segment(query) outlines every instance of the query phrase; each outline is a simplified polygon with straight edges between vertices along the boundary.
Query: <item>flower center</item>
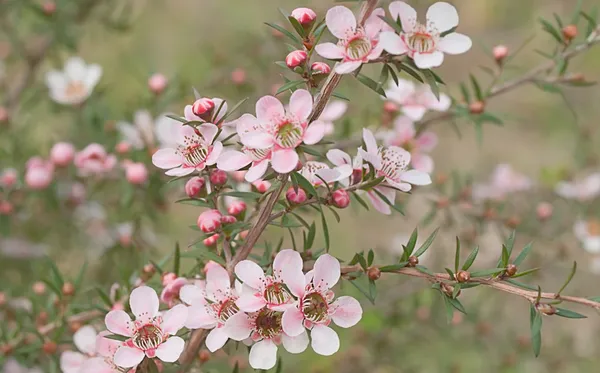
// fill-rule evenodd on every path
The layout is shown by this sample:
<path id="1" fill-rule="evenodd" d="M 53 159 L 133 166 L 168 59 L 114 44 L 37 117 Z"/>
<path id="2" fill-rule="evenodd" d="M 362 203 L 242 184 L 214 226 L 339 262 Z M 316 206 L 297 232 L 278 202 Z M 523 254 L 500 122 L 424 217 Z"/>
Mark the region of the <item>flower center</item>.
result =
<path id="1" fill-rule="evenodd" d="M 325 298 L 319 293 L 314 292 L 305 296 L 302 301 L 302 311 L 306 319 L 314 323 L 320 323 L 326 321 L 328 318 L 328 304 Z"/>
<path id="2" fill-rule="evenodd" d="M 425 26 L 418 24 L 413 32 L 409 34 L 405 37 L 405 40 L 410 49 L 414 52 L 423 53 L 430 53 L 434 51 L 436 43 L 437 35 L 431 32 Z"/>
<path id="3" fill-rule="evenodd" d="M 394 180 L 399 180 L 399 176 L 406 168 L 408 164 L 403 152 L 398 151 L 397 148 L 392 147 L 390 148 L 384 148 L 380 150 L 380 154 L 382 159 L 382 166 L 380 171 L 388 178 Z"/>
<path id="4" fill-rule="evenodd" d="M 276 282 L 267 286 L 264 291 L 264 297 L 268 304 L 277 305 L 285 304 L 291 299 L 291 295 L 289 293 L 281 283 Z"/>
<path id="5" fill-rule="evenodd" d="M 210 149 L 199 137 L 193 136 L 186 136 L 184 139 L 184 145 L 179 145 L 178 151 L 184 158 L 184 165 L 191 167 L 195 167 L 205 162 L 209 154 Z"/>
<path id="6" fill-rule="evenodd" d="M 277 336 L 282 333 L 282 327 L 281 322 L 283 313 L 274 311 L 267 309 L 263 309 L 257 314 L 255 321 L 255 328 L 256 332 L 264 339 L 270 339 Z"/>
<path id="7" fill-rule="evenodd" d="M 278 145 L 284 148 L 294 148 L 300 144 L 302 140 L 303 132 L 304 132 L 302 127 L 300 124 L 287 121 L 280 124 L 277 129 L 275 138 Z"/>
<path id="8" fill-rule="evenodd" d="M 307 180 L 311 181 L 312 184 L 317 185 L 322 183 L 322 180 L 316 176 L 317 172 L 323 169 L 330 169 L 325 163 L 314 161 L 309 161 L 302 167 L 301 173 Z"/>
<path id="9" fill-rule="evenodd" d="M 269 149 L 257 149 L 249 148 L 245 147 L 243 150 L 245 154 L 249 156 L 251 160 L 255 162 L 263 160 L 269 156 L 271 150 Z"/>
<path id="10" fill-rule="evenodd" d="M 367 56 L 371 52 L 372 48 L 371 42 L 367 39 L 363 37 L 358 37 L 352 40 L 347 43 L 346 50 L 346 55 L 352 60 L 361 60 Z"/>
<path id="11" fill-rule="evenodd" d="M 225 323 L 230 317 L 239 312 L 239 309 L 235 303 L 235 299 L 234 298 L 230 298 L 221 303 L 219 310 L 218 308 L 217 316 L 219 320 L 223 323 Z"/>
<path id="12" fill-rule="evenodd" d="M 162 331 L 158 326 L 151 324 L 146 324 L 137 330 L 137 331 L 133 337 L 133 344 L 140 349 L 144 351 L 157 348 L 163 341 L 163 335 Z"/>
<path id="13" fill-rule="evenodd" d="M 70 81 L 66 87 L 65 90 L 65 95 L 68 97 L 73 98 L 77 98 L 85 95 L 86 93 L 86 88 L 82 81 Z"/>

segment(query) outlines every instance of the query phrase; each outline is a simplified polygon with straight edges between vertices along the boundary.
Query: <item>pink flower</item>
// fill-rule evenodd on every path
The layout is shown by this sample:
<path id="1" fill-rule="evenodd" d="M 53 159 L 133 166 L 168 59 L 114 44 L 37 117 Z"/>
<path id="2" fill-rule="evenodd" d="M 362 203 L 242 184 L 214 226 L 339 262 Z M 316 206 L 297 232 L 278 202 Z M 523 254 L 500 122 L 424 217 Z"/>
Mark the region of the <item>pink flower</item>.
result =
<path id="1" fill-rule="evenodd" d="M 269 181 L 263 180 L 258 180 L 252 183 L 252 187 L 259 193 L 266 193 L 269 189 L 271 187 L 271 183 Z"/>
<path id="2" fill-rule="evenodd" d="M 75 155 L 74 162 L 75 165 L 78 169 L 79 176 L 85 177 L 93 175 L 102 176 L 113 170 L 113 169 L 117 163 L 117 159 L 113 154 L 108 154 L 103 146 L 96 143 L 92 143 Z"/>
<path id="3" fill-rule="evenodd" d="M 207 303 L 205 298 L 206 294 L 206 281 L 197 279 L 190 283 L 184 285 L 180 288 L 179 295 L 180 300 L 185 304 L 189 306 L 198 302 L 201 304 L 205 304 Z"/>
<path id="4" fill-rule="evenodd" d="M 530 189 L 533 185 L 531 179 L 524 175 L 517 172 L 508 164 L 500 164 L 495 169 L 488 183 L 473 184 L 472 194 L 473 200 L 503 200 L 507 194 L 524 191 Z"/>
<path id="5" fill-rule="evenodd" d="M 25 175 L 24 177 L 25 183 L 30 189 L 37 190 L 42 190 L 47 188 L 53 180 L 54 168 L 53 164 L 40 158 L 31 158 L 27 163 Z"/>
<path id="6" fill-rule="evenodd" d="M 444 59 L 444 53 L 451 54 L 462 54 L 469 50 L 472 45 L 471 39 L 465 35 L 453 32 L 441 37 L 441 34 L 452 29 L 458 25 L 459 19 L 456 9 L 451 5 L 445 2 L 438 2 L 429 7 L 426 17 L 427 21 L 425 25 L 418 22 L 416 10 L 403 1 L 395 1 L 390 4 L 389 8 L 391 15 L 394 20 L 400 17 L 403 31 L 399 36 L 392 31 L 381 32 L 380 43 L 387 52 L 394 55 L 408 54 L 414 61 L 417 67 L 424 69 L 440 66 Z"/>
<path id="7" fill-rule="evenodd" d="M 378 147 L 372 132 L 367 129 L 363 129 L 363 139 L 366 145 L 366 151 L 359 147 L 359 153 L 363 159 L 371 164 L 374 168 L 378 177 L 384 176 L 384 182 L 375 188 L 378 191 L 393 205 L 395 199 L 396 189 L 405 192 L 411 191 L 412 185 L 427 185 L 431 184 L 431 179 L 428 173 L 415 170 L 407 170 L 411 160 L 411 155 L 408 151 L 396 146 L 382 147 Z M 391 214 L 390 206 L 373 190 L 366 193 L 374 207 L 380 212 L 384 214 Z"/>
<path id="8" fill-rule="evenodd" d="M 211 99 L 202 97 L 198 99 L 193 103 L 192 108 L 192 113 L 196 116 L 205 120 L 210 121 L 211 115 L 215 107 L 215 102 Z"/>
<path id="9" fill-rule="evenodd" d="M 309 8 L 300 7 L 295 9 L 291 12 L 291 16 L 295 18 L 300 24 L 304 26 L 308 26 L 312 25 L 317 17 L 316 13 L 311 9 Z"/>
<path id="10" fill-rule="evenodd" d="M 109 312 L 105 318 L 107 329 L 113 333 L 129 337 L 117 351 L 114 356 L 114 362 L 118 367 L 128 368 L 136 366 L 146 357 L 151 358 L 157 357 L 164 362 L 175 362 L 179 357 L 184 347 L 183 339 L 175 335 L 183 326 L 188 314 L 187 308 L 183 305 L 177 305 L 161 315 L 159 311 L 159 299 L 156 293 L 151 287 L 142 286 L 133 290 L 130 296 L 130 307 L 136 318 L 134 322 L 125 311 L 114 310 Z"/>
<path id="11" fill-rule="evenodd" d="M 543 221 L 548 219 L 552 216 L 553 212 L 553 205 L 548 202 L 541 202 L 537 205 L 536 210 L 536 214 L 538 218 L 538 219 Z"/>
<path id="12" fill-rule="evenodd" d="M 181 290 L 184 285 L 188 284 L 188 280 L 186 278 L 180 277 L 171 278 L 163 277 L 163 285 L 164 287 L 160 295 L 160 299 L 163 303 L 167 304 L 169 308 L 173 307 L 178 299 Z"/>
<path id="13" fill-rule="evenodd" d="M 9 169 L 4 169 L 0 175 L 0 185 L 5 188 L 9 188 L 15 185 L 18 179 L 18 174 L 16 170 L 11 168 L 7 168 Z"/>
<path id="14" fill-rule="evenodd" d="M 160 73 L 156 73 L 152 75 L 151 75 L 149 79 L 148 80 L 148 86 L 150 90 L 150 91 L 157 95 L 162 93 L 166 88 L 168 84 L 168 80 L 166 76 Z"/>
<path id="15" fill-rule="evenodd" d="M 198 226 L 203 232 L 208 233 L 213 232 L 220 227 L 222 215 L 219 210 L 213 209 L 204 211 L 198 218 L 197 223 Z"/>
<path id="16" fill-rule="evenodd" d="M 337 325 L 344 328 L 348 328 L 359 322 L 362 316 L 362 308 L 357 300 L 348 296 L 343 296 L 334 301 L 334 294 L 331 289 L 338 281 L 340 277 L 340 265 L 337 259 L 328 254 L 323 254 L 316 261 L 313 270 L 304 275 L 301 270 L 286 267 L 283 272 L 284 281 L 291 293 L 299 298 L 294 307 L 288 308 L 284 313 L 281 321 L 283 331 L 290 336 L 298 336 L 305 332 L 305 328 L 311 330 L 312 348 L 316 353 L 326 356 L 331 355 L 338 351 L 340 344 L 338 334 L 328 326 L 332 321 Z"/>
<path id="17" fill-rule="evenodd" d="M 52 148 L 50 152 L 50 160 L 57 166 L 67 166 L 74 159 L 75 151 L 74 146 L 70 143 L 60 142 L 55 144 Z"/>
<path id="18" fill-rule="evenodd" d="M 205 182 L 203 178 L 199 177 L 193 177 L 187 181 L 185 185 L 185 191 L 186 195 L 190 198 L 192 198 L 198 195 L 204 186 Z"/>
<path id="19" fill-rule="evenodd" d="M 494 58 L 497 62 L 501 62 L 507 57 L 509 53 L 509 48 L 504 45 L 498 45 L 494 47 L 492 51 Z"/>
<path id="20" fill-rule="evenodd" d="M 304 64 L 306 62 L 307 58 L 307 53 L 303 50 L 296 50 L 291 52 L 286 56 L 285 61 L 286 65 L 291 69 L 293 69 Z"/>
<path id="21" fill-rule="evenodd" d="M 332 122 L 339 120 L 344 114 L 347 110 L 348 105 L 346 102 L 338 100 L 333 100 L 328 103 L 325 107 L 319 119 L 323 123 L 325 128 L 324 133 L 326 135 L 330 135 L 334 133 L 334 123 Z"/>
<path id="22" fill-rule="evenodd" d="M 346 179 L 352 175 L 353 171 L 352 166 L 346 164 L 334 167 L 332 170 L 326 163 L 315 161 L 307 161 L 299 172 L 314 186 L 318 186 L 323 185 L 324 182 L 329 184 Z"/>
<path id="23" fill-rule="evenodd" d="M 136 185 L 140 185 L 145 183 L 148 179 L 148 171 L 144 163 L 139 162 L 135 162 L 130 164 L 125 167 L 126 178 L 129 183 Z"/>
<path id="24" fill-rule="evenodd" d="M 286 290 L 283 281 L 283 272 L 287 270 L 302 271 L 303 263 L 302 259 L 299 253 L 293 250 L 287 249 L 279 252 L 276 256 L 273 263 L 273 274 L 268 276 L 264 274 L 262 268 L 255 263 L 249 260 L 242 261 L 236 265 L 235 270 L 236 275 L 242 282 L 245 285 L 239 299 L 236 302 L 237 306 L 244 312 L 254 312 L 264 307 L 277 311 L 283 311 L 293 302 L 293 298 L 290 293 Z"/>
<path id="25" fill-rule="evenodd" d="M 600 173 L 593 173 L 584 178 L 570 182 L 562 181 L 557 184 L 555 190 L 558 195 L 567 199 L 575 199 L 579 201 L 588 201 L 594 199 L 600 195 Z"/>
<path id="26" fill-rule="evenodd" d="M 73 339 L 75 345 L 80 352 L 64 351 L 60 357 L 60 366 L 63 373 L 79 373 L 83 371 L 98 373 L 109 373 L 118 372 L 112 361 L 112 357 L 121 344 L 121 342 L 103 337 L 109 333 L 106 332 L 96 333 L 95 329 L 90 326 L 83 326 L 74 334 Z"/>
<path id="27" fill-rule="evenodd" d="M 399 105 L 405 115 L 414 121 L 421 120 L 428 110 L 433 110 L 443 112 L 448 110 L 451 105 L 451 99 L 445 94 L 441 92 L 439 101 L 432 91 L 429 85 L 425 84 L 417 84 L 407 80 L 399 79 L 398 84 L 391 82 L 389 88 L 385 91 L 386 95 L 386 99 Z"/>
<path id="28" fill-rule="evenodd" d="M 399 116 L 394 123 L 394 130 L 384 135 L 384 143 L 388 146 L 396 146 L 404 149 L 410 152 L 411 156 L 411 163 L 414 169 L 426 173 L 431 173 L 434 167 L 434 163 L 432 159 L 427 153 L 433 150 L 437 144 L 438 140 L 436 134 L 432 132 L 425 132 L 417 135 L 414 125 L 411 119 L 404 116 Z"/>
<path id="29" fill-rule="evenodd" d="M 205 123 L 196 128 L 186 125 L 182 125 L 178 130 L 177 148 L 163 148 L 158 150 L 152 157 L 152 161 L 155 166 L 163 169 L 167 169 L 166 174 L 170 176 L 184 176 L 190 174 L 195 171 L 202 171 L 207 166 L 215 165 L 221 153 L 223 146 L 221 142 L 215 141 L 215 137 L 218 131 L 218 127 L 210 123 Z"/>
<path id="30" fill-rule="evenodd" d="M 328 43 L 323 43 L 316 46 L 315 49 L 318 54 L 325 58 L 335 60 L 342 60 L 334 68 L 336 73 L 341 74 L 346 74 L 354 71 L 359 68 L 362 64 L 377 58 L 381 55 L 383 48 L 378 39 L 380 31 L 384 28 L 385 22 L 379 17 L 384 15 L 383 8 L 376 9 L 366 21 L 364 27 L 359 26 L 354 15 L 351 10 L 343 6 L 335 6 L 328 11 L 326 15 L 326 23 L 328 28 L 333 35 L 339 39 L 338 44 Z"/>
<path id="31" fill-rule="evenodd" d="M 239 308 L 236 304 L 238 297 L 238 291 L 241 291 L 241 284 L 236 281 L 236 289 L 230 288 L 230 279 L 226 270 L 219 265 L 209 267 L 206 276 L 206 287 L 205 296 L 210 302 L 193 301 L 189 309 L 188 317 L 185 324 L 186 328 L 195 329 L 199 328 L 206 329 L 212 329 L 206 339 L 206 346 L 212 352 L 222 348 L 229 339 L 228 335 L 224 332 L 223 327 L 228 319 L 239 312 Z"/>
<path id="32" fill-rule="evenodd" d="M 350 155 L 338 149 L 332 149 L 327 152 L 326 156 L 331 163 L 338 167 L 348 165 L 352 167 L 352 173 L 348 180 L 340 180 L 340 183 L 345 186 L 354 185 L 362 180 L 363 170 L 363 162 L 362 157 L 358 154 L 352 159 Z"/>
<path id="33" fill-rule="evenodd" d="M 121 153 L 127 153 L 130 147 L 140 150 L 152 146 L 157 143 L 162 147 L 169 147 L 176 146 L 176 142 L 178 130 L 181 125 L 180 122 L 166 116 L 166 114 L 162 114 L 155 118 L 153 118 L 151 113 L 147 110 L 137 110 L 134 114 L 132 123 L 121 121 L 117 123 L 117 128 L 123 140 L 121 143 L 117 144 L 117 151 Z"/>

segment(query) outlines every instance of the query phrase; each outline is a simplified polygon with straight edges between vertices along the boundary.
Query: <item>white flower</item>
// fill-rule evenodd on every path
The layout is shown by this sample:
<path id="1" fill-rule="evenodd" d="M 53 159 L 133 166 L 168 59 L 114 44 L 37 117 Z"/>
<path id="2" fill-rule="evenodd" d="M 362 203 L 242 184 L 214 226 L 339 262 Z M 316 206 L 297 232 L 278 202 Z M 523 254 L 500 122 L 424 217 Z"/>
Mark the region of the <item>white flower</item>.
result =
<path id="1" fill-rule="evenodd" d="M 52 100 L 60 104 L 67 105 L 75 105 L 83 103 L 91 94 L 94 88 L 97 84 L 102 74 L 102 67 L 96 64 L 86 65 L 84 61 L 78 57 L 72 57 L 67 60 L 63 71 L 51 70 L 46 75 L 46 83 L 49 89 L 50 96 Z"/>
<path id="2" fill-rule="evenodd" d="M 557 194 L 564 198 L 571 199 L 575 199 L 581 201 L 585 201 L 593 199 L 600 195 L 600 173 L 594 173 L 582 179 L 571 182 L 562 181 L 557 184 L 555 190 Z"/>
<path id="3" fill-rule="evenodd" d="M 124 141 L 128 143 L 136 149 L 142 149 L 148 146 L 154 145 L 157 140 L 159 147 L 172 147 L 176 146 L 176 136 L 177 130 L 181 125 L 181 123 L 168 117 L 164 114 L 159 115 L 156 119 L 153 119 L 149 111 L 145 110 L 139 110 L 134 113 L 133 124 L 123 121 L 117 123 L 117 127 Z"/>
<path id="4" fill-rule="evenodd" d="M 416 84 L 407 80 L 399 79 L 397 85 L 392 81 L 386 91 L 386 99 L 400 105 L 403 113 L 408 117 L 414 121 L 421 120 L 428 110 L 433 110 L 443 112 L 448 110 L 451 105 L 451 99 L 445 94 L 440 92 L 439 101 L 434 94 L 428 84 Z"/>
<path id="5" fill-rule="evenodd" d="M 600 222 L 593 220 L 586 221 L 578 220 L 574 225 L 574 233 L 577 239 L 581 242 L 584 249 L 588 252 L 592 254 L 600 254 Z"/>

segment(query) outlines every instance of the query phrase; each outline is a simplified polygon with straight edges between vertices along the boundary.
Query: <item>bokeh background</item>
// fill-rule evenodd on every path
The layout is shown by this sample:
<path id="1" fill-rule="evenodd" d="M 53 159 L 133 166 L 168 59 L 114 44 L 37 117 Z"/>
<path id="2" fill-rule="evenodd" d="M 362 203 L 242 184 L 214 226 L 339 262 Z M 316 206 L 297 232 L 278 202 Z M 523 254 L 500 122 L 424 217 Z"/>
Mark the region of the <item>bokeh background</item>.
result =
<path id="1" fill-rule="evenodd" d="M 322 17 L 333 1 L 256 0 L 132 0 L 117 2 L 109 17 L 116 19 L 126 13 L 131 23 L 124 30 L 107 30 L 101 17 L 85 24 L 78 54 L 103 66 L 104 72 L 98 91 L 103 97 L 107 122 L 129 118 L 136 109 L 147 107 L 176 112 L 193 100 L 192 86 L 204 95 L 222 97 L 233 103 L 249 96 L 241 112 L 253 111 L 253 102 L 282 84 L 281 74 L 288 74 L 272 62 L 284 59 L 288 50 L 263 22 L 284 23 L 278 7 L 289 10 L 299 6 L 311 7 Z M 467 291 L 462 300 L 469 313 L 447 321 L 442 299 L 422 281 L 390 275 L 380 279 L 375 306 L 345 283 L 342 290 L 358 296 L 366 311 L 359 326 L 342 332 L 342 350 L 332 358 L 322 358 L 310 351 L 295 357 L 280 349 L 284 357 L 283 372 L 489 372 L 585 372 L 595 370 L 600 362 L 600 324 L 594 311 L 585 310 L 588 320 L 544 319 L 542 356 L 534 359 L 529 342 L 528 304 L 522 299 L 480 288 Z M 494 100 L 487 107 L 505 121 L 504 126 L 484 125 L 482 142 L 478 142 L 472 123 L 458 122 L 456 128 L 444 121 L 431 126 L 441 140 L 433 154 L 437 175 L 457 171 L 484 180 L 497 163 L 509 163 L 541 185 L 539 195 L 517 198 L 507 207 L 521 212 L 523 221 L 534 220 L 534 202 L 553 197 L 543 189 L 578 170 L 598 169 L 598 127 L 600 90 L 596 87 L 562 89 L 562 94 L 548 93 L 530 84 Z M 540 30 L 539 17 L 551 19 L 553 13 L 570 17 L 577 0 L 453 0 L 461 16 L 459 31 L 473 38 L 473 50 L 463 55 L 449 57 L 438 71 L 448 85 L 443 90 L 459 98 L 458 83 L 475 73 L 484 83 L 490 80 L 480 66 L 494 66 L 488 51 L 493 45 L 503 44 L 513 51 L 533 36 L 531 43 L 507 67 L 506 78 L 517 76 L 545 59 L 533 50 L 552 48 L 552 39 Z M 410 233 L 429 211 L 433 193 L 415 193 L 406 206 L 407 215 L 390 217 L 352 207 L 342 212 L 340 225 L 331 219 L 332 254 L 348 261 L 356 251 L 374 249 L 381 264 L 389 262 L 400 252 Z M 517 237 L 517 249 L 534 239 L 534 253 L 526 264 L 545 268 L 542 274 L 527 280 L 549 290 L 559 288 L 575 259 L 583 264 L 567 292 L 578 295 L 598 295 L 598 276 L 584 265 L 590 259 L 572 235 L 573 212 L 560 214 L 570 209 L 570 201 L 557 201 L 552 226 L 530 234 L 526 228 Z M 478 244 L 481 248 L 479 267 L 489 266 L 500 254 L 501 243 L 508 229 L 490 224 L 475 238 L 469 225 L 443 214 L 420 229 L 422 239 L 437 227 L 443 229 L 423 262 L 438 273 L 452 262 L 454 235 L 463 238 L 465 253 Z M 43 242 L 62 270 L 74 276 L 87 259 L 89 280 L 108 285 L 118 279 L 120 265 L 130 257 L 143 261 L 137 254 L 110 251 L 98 257 L 85 248 L 86 240 L 54 239 Z M 66 137 L 76 138 L 80 130 L 51 105 L 40 104 L 29 114 L 25 148 L 46 152 L 53 142 Z M 199 233 L 189 229 L 199 213 L 196 206 L 174 205 L 158 215 L 156 229 L 149 243 L 162 256 L 172 251 L 175 242 L 192 243 Z M 383 101 L 354 79 L 345 79 L 338 90 L 351 99 L 346 125 L 356 129 L 379 124 Z M 0 264 L 0 290 L 27 293 L 27 287 L 46 270 L 27 259 L 2 258 Z M 600 47 L 574 60 L 570 71 L 581 72 L 590 80 L 600 79 Z M 229 371 L 239 355 L 245 362 L 245 347 L 230 347 L 227 354 L 219 353 L 203 367 L 204 371 Z M 147 92 L 146 79 L 159 70 L 171 79 L 169 97 L 158 103 Z M 423 14 L 432 1 L 414 0 L 409 2 Z M 42 70 L 55 66 L 66 53 L 49 58 Z M 28 100 L 38 100 L 46 94 L 43 85 Z M 267 235 L 277 242 L 282 232 L 270 229 Z M 583 0 L 584 10 L 598 4 L 594 0 Z M 376 78 L 378 71 L 365 68 L 366 73 Z M 44 232 L 30 232 L 44 241 Z M 530 203 L 528 210 L 519 208 Z"/>

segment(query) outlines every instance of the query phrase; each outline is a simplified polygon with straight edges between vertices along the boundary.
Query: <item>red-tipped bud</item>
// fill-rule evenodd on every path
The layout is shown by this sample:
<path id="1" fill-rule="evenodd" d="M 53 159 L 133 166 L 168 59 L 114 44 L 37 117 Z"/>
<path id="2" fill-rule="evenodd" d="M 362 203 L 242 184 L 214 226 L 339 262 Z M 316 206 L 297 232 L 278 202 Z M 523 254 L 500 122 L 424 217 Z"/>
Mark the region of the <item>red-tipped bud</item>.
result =
<path id="1" fill-rule="evenodd" d="M 286 56 L 285 61 L 286 65 L 291 69 L 293 69 L 304 64 L 306 62 L 307 58 L 307 54 L 305 51 L 301 50 L 297 50 L 290 53 Z"/>
<path id="2" fill-rule="evenodd" d="M 45 294 L 46 290 L 46 286 L 43 282 L 39 281 L 37 281 L 32 285 L 32 289 L 35 294 L 37 295 L 41 295 Z"/>
<path id="3" fill-rule="evenodd" d="M 241 68 L 236 68 L 238 69 L 233 70 L 231 74 L 231 79 L 233 83 L 237 85 L 241 85 L 245 83 L 246 81 L 246 72 L 245 70 Z"/>
<path id="4" fill-rule="evenodd" d="M 115 146 L 115 151 L 119 154 L 126 154 L 131 150 L 131 146 L 128 142 L 122 141 Z"/>
<path id="5" fill-rule="evenodd" d="M 461 270 L 455 274 L 456 278 L 457 281 L 461 283 L 467 282 L 471 279 L 471 275 L 469 272 Z"/>
<path id="6" fill-rule="evenodd" d="M 66 296 L 71 296 L 75 294 L 75 287 L 72 283 L 68 282 L 65 282 L 62 287 L 62 294 Z"/>
<path id="7" fill-rule="evenodd" d="M 13 213 L 14 209 L 13 204 L 8 201 L 0 201 L 0 215 L 10 215 Z"/>
<path id="8" fill-rule="evenodd" d="M 48 341 L 44 343 L 42 347 L 43 352 L 49 355 L 51 355 L 57 352 L 57 349 L 58 347 L 56 343 L 52 341 Z"/>
<path id="9" fill-rule="evenodd" d="M 503 45 L 498 45 L 494 47 L 492 52 L 495 60 L 499 63 L 503 62 L 504 59 L 508 56 L 509 52 L 508 47 L 507 47 Z"/>
<path id="10" fill-rule="evenodd" d="M 166 272 L 164 273 L 163 273 L 161 281 L 163 286 L 166 286 L 177 279 L 177 275 L 175 273 L 171 272 Z"/>
<path id="11" fill-rule="evenodd" d="M 298 22 L 306 28 L 312 26 L 317 17 L 317 15 L 312 9 L 306 8 L 304 8 L 300 7 L 302 8 L 297 8 L 292 11 L 291 16 L 295 18 Z"/>
<path id="12" fill-rule="evenodd" d="M 469 105 L 469 110 L 471 114 L 480 114 L 484 112 L 485 110 L 485 103 L 482 101 L 475 101 Z"/>
<path id="13" fill-rule="evenodd" d="M 342 209 L 348 207 L 350 203 L 350 197 L 347 191 L 343 189 L 338 189 L 333 192 L 331 196 L 332 202 L 335 207 Z"/>
<path id="14" fill-rule="evenodd" d="M 215 245 L 218 241 L 219 237 L 220 237 L 219 234 L 215 234 L 203 240 L 203 244 L 207 247 L 211 247 Z"/>
<path id="15" fill-rule="evenodd" d="M 247 206 L 245 202 L 241 201 L 234 201 L 228 205 L 227 210 L 228 214 L 236 216 L 242 213 L 246 210 Z"/>
<path id="16" fill-rule="evenodd" d="M 286 198 L 289 203 L 293 205 L 298 204 L 304 203 L 307 199 L 307 197 L 306 193 L 303 189 L 299 188 L 298 187 L 295 191 L 293 187 L 291 187 L 287 190 L 286 194 Z"/>
<path id="17" fill-rule="evenodd" d="M 537 206 L 536 211 L 537 216 L 540 221 L 544 221 L 548 219 L 552 216 L 553 212 L 553 205 L 547 202 L 542 202 Z"/>
<path id="18" fill-rule="evenodd" d="M 222 215 L 219 211 L 215 209 L 211 209 L 203 212 L 198 218 L 197 225 L 203 232 L 208 233 L 213 232 L 221 226 L 221 221 Z"/>
<path id="19" fill-rule="evenodd" d="M 148 87 L 151 92 L 157 95 L 161 94 L 167 88 L 168 84 L 168 80 L 166 76 L 162 74 L 158 73 L 154 73 L 148 80 Z"/>
<path id="20" fill-rule="evenodd" d="M 54 165 L 63 167 L 68 165 L 74 159 L 75 153 L 75 147 L 70 143 L 63 142 L 59 142 L 54 145 L 50 151 L 50 159 Z"/>
<path id="21" fill-rule="evenodd" d="M 259 180 L 252 183 L 253 188 L 259 193 L 264 193 L 270 188 L 271 184 L 269 181 Z"/>
<path id="22" fill-rule="evenodd" d="M 45 15 L 49 16 L 53 15 L 56 11 L 56 9 L 57 7 L 55 2 L 53 1 L 45 1 L 42 6 L 42 9 Z"/>
<path id="23" fill-rule="evenodd" d="M 395 113 L 399 111 L 399 106 L 395 103 L 390 101 L 386 101 L 384 104 L 383 108 L 385 112 L 390 113 Z"/>
<path id="24" fill-rule="evenodd" d="M 203 363 L 205 363 L 210 360 L 211 355 L 209 351 L 204 349 L 202 349 L 199 353 L 198 357 L 200 362 Z"/>
<path id="25" fill-rule="evenodd" d="M 228 176 L 226 172 L 221 170 L 214 170 L 210 175 L 210 183 L 216 186 L 220 186 L 224 185 L 227 181 Z"/>
<path id="26" fill-rule="evenodd" d="M 331 71 L 331 67 L 327 64 L 323 62 L 314 62 L 311 66 L 311 70 L 313 74 L 313 75 L 322 74 L 329 74 Z"/>
<path id="27" fill-rule="evenodd" d="M 372 267 L 368 269 L 367 274 L 370 280 L 376 281 L 377 280 L 381 277 L 381 271 L 379 268 L 375 267 Z"/>
<path id="28" fill-rule="evenodd" d="M 190 179 L 189 179 L 185 185 L 185 192 L 188 197 L 192 198 L 198 195 L 204 186 L 205 182 L 203 178 L 198 177 L 194 177 Z"/>
<path id="29" fill-rule="evenodd" d="M 215 104 L 213 100 L 208 98 L 200 98 L 195 101 L 192 106 L 192 110 L 193 114 L 206 120 L 210 117 L 214 108 L 215 108 Z"/>
<path id="30" fill-rule="evenodd" d="M 578 29 L 576 25 L 566 25 L 562 30 L 563 37 L 564 37 L 566 41 L 570 41 L 575 38 L 578 34 Z"/>
<path id="31" fill-rule="evenodd" d="M 223 217 L 222 215 L 221 222 L 223 224 L 231 224 L 236 222 L 237 220 L 235 216 L 229 215 L 224 215 Z"/>
<path id="32" fill-rule="evenodd" d="M 5 169 L 0 175 L 0 185 L 6 188 L 9 188 L 16 184 L 18 177 L 17 171 L 14 169 Z"/>

